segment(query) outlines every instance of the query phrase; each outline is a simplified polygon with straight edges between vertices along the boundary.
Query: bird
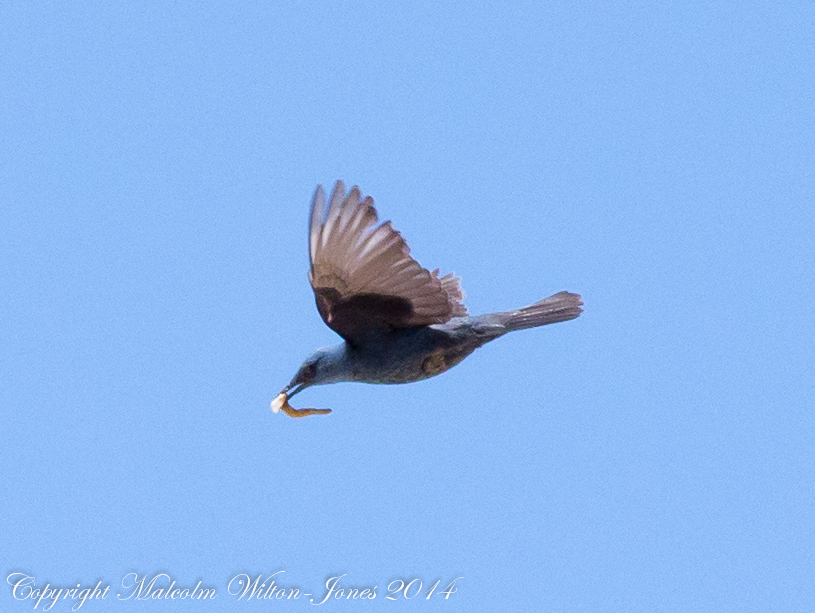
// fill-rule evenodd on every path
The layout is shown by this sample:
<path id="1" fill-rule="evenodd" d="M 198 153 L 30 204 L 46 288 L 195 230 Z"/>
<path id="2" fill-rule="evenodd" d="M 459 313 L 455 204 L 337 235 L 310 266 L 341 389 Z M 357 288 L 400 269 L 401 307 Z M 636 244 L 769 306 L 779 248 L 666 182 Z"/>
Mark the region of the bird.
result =
<path id="1" fill-rule="evenodd" d="M 306 408 L 296 409 L 288 402 L 294 395 L 313 386 L 349 381 L 380 384 L 410 383 L 438 375 L 457 365 L 477 348 L 510 332 L 573 319 L 581 315 L 583 302 L 580 295 L 564 291 L 519 309 L 474 316 L 468 315 L 459 276 L 426 270 L 410 254 L 410 250 L 402 236 L 388 221 L 381 224 L 371 196 L 363 197 L 356 185 L 347 193 L 344 182 L 338 179 L 326 204 L 323 186 L 317 187 L 312 200 L 309 227 L 309 278 L 319 313 L 326 324 L 344 340 L 338 345 L 317 350 L 303 362 L 295 375 L 271 403 L 271 410 L 295 417 L 330 413 L 331 409 Z"/>

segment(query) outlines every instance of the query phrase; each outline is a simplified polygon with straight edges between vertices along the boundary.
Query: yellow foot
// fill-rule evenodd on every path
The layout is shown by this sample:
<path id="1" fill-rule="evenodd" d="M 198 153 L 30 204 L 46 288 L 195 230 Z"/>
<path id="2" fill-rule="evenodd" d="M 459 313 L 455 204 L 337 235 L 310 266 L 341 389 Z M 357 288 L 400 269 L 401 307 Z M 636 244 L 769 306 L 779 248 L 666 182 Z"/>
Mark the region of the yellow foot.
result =
<path id="1" fill-rule="evenodd" d="M 280 393 L 272 402 L 271 407 L 272 411 L 276 413 L 281 410 L 292 418 L 300 418 L 311 415 L 324 414 L 331 413 L 331 409 L 319 409 L 313 408 L 295 409 L 289 404 L 287 395 L 284 393 Z"/>

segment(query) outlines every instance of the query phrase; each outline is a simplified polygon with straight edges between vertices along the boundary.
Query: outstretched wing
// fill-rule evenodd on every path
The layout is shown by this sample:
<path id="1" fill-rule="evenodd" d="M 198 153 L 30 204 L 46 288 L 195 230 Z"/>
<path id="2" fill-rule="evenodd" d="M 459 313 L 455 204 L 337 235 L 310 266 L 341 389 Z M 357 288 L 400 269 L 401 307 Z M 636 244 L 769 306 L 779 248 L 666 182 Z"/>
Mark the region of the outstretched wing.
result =
<path id="1" fill-rule="evenodd" d="M 316 189 L 311 210 L 309 244 L 311 268 L 309 276 L 319 311 L 327 325 L 352 344 L 359 344 L 371 333 L 447 322 L 450 318 L 466 315 L 460 281 L 452 273 L 440 278 L 437 270 L 432 273 L 419 265 L 410 255 L 409 249 L 399 232 L 393 229 L 390 222 L 380 224 L 371 197 L 362 198 L 356 186 L 346 196 L 344 182 L 337 181 L 326 210 L 322 185 Z"/>

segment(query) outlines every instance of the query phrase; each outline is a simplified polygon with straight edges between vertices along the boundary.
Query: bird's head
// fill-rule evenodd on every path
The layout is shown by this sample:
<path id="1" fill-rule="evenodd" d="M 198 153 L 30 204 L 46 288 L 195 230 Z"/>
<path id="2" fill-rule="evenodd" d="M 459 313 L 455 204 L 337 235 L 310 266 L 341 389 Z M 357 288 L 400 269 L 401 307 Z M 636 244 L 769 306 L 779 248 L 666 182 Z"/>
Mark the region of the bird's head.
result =
<path id="1" fill-rule="evenodd" d="M 328 348 L 318 350 L 305 360 L 292 380 L 281 392 L 290 398 L 295 394 L 311 386 L 337 382 L 343 380 L 341 364 L 342 356 L 335 348 Z"/>

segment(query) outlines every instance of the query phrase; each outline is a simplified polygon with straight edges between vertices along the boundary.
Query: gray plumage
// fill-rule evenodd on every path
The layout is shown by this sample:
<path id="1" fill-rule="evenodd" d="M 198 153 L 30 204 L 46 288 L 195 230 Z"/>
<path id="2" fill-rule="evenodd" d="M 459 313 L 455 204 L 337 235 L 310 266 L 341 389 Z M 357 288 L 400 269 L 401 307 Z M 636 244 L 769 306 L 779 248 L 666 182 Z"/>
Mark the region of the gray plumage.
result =
<path id="1" fill-rule="evenodd" d="M 451 273 L 440 278 L 438 269 L 432 272 L 421 267 L 411 256 L 407 244 L 389 221 L 380 225 L 371 197 L 362 198 L 357 186 L 346 195 L 344 183 L 338 180 L 326 208 L 323 187 L 317 187 L 312 203 L 309 235 L 310 279 L 319 311 L 327 325 L 345 339 L 340 345 L 319 350 L 306 360 L 290 383 L 271 404 L 274 410 L 280 408 L 295 417 L 329 410 L 294 409 L 287 403 L 290 397 L 309 386 L 346 381 L 393 384 L 417 381 L 442 373 L 460 362 L 477 348 L 509 332 L 572 319 L 580 315 L 582 302 L 580 295 L 563 291 L 522 309 L 471 317 L 462 303 L 464 295 L 458 278 Z"/>

